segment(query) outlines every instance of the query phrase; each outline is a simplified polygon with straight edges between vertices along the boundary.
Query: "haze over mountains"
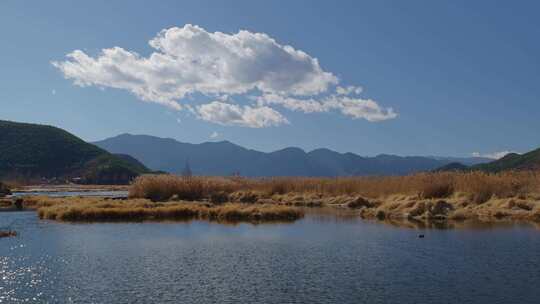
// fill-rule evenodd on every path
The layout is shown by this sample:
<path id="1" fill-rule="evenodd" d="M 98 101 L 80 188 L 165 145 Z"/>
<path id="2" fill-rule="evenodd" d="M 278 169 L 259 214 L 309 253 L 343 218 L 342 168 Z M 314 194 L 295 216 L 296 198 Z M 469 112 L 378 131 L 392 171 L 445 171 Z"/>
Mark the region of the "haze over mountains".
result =
<path id="1" fill-rule="evenodd" d="M 382 154 L 375 157 L 362 157 L 353 153 L 340 153 L 327 149 L 318 149 L 308 152 L 298 148 L 291 147 L 268 153 L 248 149 L 227 141 L 209 142 L 198 144 L 183 143 L 169 138 L 162 138 L 145 135 L 136 135 L 124 134 L 117 136 L 93 143 L 112 153 L 129 154 L 137 159 L 153 170 L 165 171 L 180 174 L 188 162 L 194 174 L 201 175 L 230 175 L 237 172 L 243 176 L 351 176 L 374 175 L 403 175 L 416 172 L 432 170 L 454 162 L 459 162 L 469 166 L 490 161 L 491 159 L 475 157 L 467 158 L 455 158 L 427 157 L 415 156 L 405 157 Z"/>

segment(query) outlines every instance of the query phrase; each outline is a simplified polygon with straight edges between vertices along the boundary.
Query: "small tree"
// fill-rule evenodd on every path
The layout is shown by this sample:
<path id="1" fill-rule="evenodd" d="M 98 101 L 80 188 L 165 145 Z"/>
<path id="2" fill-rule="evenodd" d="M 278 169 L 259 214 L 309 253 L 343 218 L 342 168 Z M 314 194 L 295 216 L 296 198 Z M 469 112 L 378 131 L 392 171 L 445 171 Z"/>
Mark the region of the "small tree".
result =
<path id="1" fill-rule="evenodd" d="M 182 172 L 182 176 L 185 177 L 192 177 L 192 171 L 189 164 L 189 160 L 186 160 L 185 166 Z"/>

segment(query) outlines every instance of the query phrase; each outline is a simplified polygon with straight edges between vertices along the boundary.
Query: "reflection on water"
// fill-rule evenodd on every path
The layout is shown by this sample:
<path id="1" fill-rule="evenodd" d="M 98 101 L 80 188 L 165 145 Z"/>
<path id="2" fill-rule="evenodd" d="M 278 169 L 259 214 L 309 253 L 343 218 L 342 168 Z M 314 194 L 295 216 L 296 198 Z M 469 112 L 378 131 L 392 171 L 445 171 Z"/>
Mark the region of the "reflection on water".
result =
<path id="1" fill-rule="evenodd" d="M 484 220 L 479 219 L 465 220 L 434 220 L 402 219 L 387 219 L 378 222 L 402 228 L 417 229 L 437 229 L 441 230 L 450 229 L 471 229 L 478 230 L 489 229 L 512 228 L 516 227 L 540 229 L 539 223 L 532 222 L 514 221 L 509 219 L 503 220 L 504 219 L 499 220 L 492 218 Z"/>
<path id="2" fill-rule="evenodd" d="M 321 209 L 292 224 L 228 225 L 196 221 L 179 223 L 68 224 L 37 220 L 35 213 L 0 213 L 0 227 L 11 222 L 19 237 L 0 239 L 0 303 L 243 303 L 540 303 L 537 284 L 540 280 L 540 230 L 522 225 L 479 227 L 483 229 L 423 230 L 426 238 L 418 239 L 418 229 L 426 226 L 411 226 L 407 229 L 360 219 L 344 209 L 338 217 L 332 211 Z"/>

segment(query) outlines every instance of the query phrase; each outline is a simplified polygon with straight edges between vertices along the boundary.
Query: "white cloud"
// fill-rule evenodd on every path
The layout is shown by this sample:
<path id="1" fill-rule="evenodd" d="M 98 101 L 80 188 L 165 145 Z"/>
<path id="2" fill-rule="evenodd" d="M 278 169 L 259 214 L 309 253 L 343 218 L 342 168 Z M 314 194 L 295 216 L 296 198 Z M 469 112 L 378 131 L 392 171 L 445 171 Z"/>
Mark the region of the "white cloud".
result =
<path id="1" fill-rule="evenodd" d="M 381 121 L 396 118 L 397 115 L 392 108 L 382 108 L 374 100 L 346 96 L 335 94 L 318 100 L 312 99 L 301 99 L 293 97 L 287 97 L 274 94 L 265 94 L 256 98 L 259 105 L 272 104 L 278 104 L 288 109 L 295 111 L 300 111 L 305 113 L 324 112 L 328 112 L 332 110 L 337 110 L 346 115 L 356 119 L 365 119 L 371 122 Z"/>
<path id="2" fill-rule="evenodd" d="M 52 95 L 56 95 L 56 90 L 54 89 L 52 89 L 51 93 Z"/>
<path id="3" fill-rule="evenodd" d="M 352 97 L 363 93 L 360 86 L 339 86 L 338 78 L 330 72 L 324 71 L 316 58 L 291 46 L 281 44 L 266 34 L 242 30 L 236 33 L 209 32 L 196 25 L 188 24 L 180 28 L 174 27 L 163 30 L 148 42 L 154 51 L 146 57 L 120 47 L 106 48 L 94 57 L 81 50 L 76 50 L 66 55 L 66 60 L 51 63 L 78 86 L 96 86 L 100 88 L 113 88 L 127 90 L 142 100 L 167 106 L 176 110 L 186 109 L 197 114 L 200 118 L 225 125 L 238 125 L 250 127 L 264 127 L 288 123 L 287 119 L 268 105 L 277 104 L 264 96 L 278 96 L 288 101 L 279 103 L 289 109 L 308 113 L 335 110 L 347 116 L 375 121 L 394 118 L 398 115 L 390 108 L 382 108 L 374 100 Z M 243 95 L 254 100 L 260 99 L 258 106 L 230 104 L 230 96 Z M 195 92 L 217 101 L 201 106 L 192 105 Z M 214 113 L 217 109 L 225 111 L 224 113 Z M 263 121 L 254 122 L 255 118 Z"/>
<path id="4" fill-rule="evenodd" d="M 500 151 L 498 152 L 487 153 L 483 154 L 478 152 L 473 152 L 472 155 L 474 157 L 479 157 L 495 159 L 499 159 L 505 156 L 510 153 L 517 153 L 519 152 L 511 151 Z"/>
<path id="5" fill-rule="evenodd" d="M 215 130 L 212 134 L 211 132 L 210 138 L 214 139 L 220 136 L 221 135 L 217 132 Z"/>
<path id="6" fill-rule="evenodd" d="M 53 62 L 53 65 L 61 70 L 67 78 L 72 79 L 78 86 L 87 86 L 94 85 L 128 90 L 144 100 L 156 102 L 180 109 L 177 100 L 197 91 L 204 94 L 241 94 L 253 89 L 268 92 L 301 95 L 317 94 L 326 91 L 329 85 L 337 84 L 337 79 L 333 74 L 323 71 L 316 59 L 301 51 L 289 46 L 279 44 L 266 34 L 241 31 L 235 34 L 228 34 L 219 32 L 211 33 L 198 26 L 188 24 L 181 28 L 175 27 L 161 31 L 156 37 L 148 42 L 156 51 L 146 58 L 140 56 L 136 53 L 117 47 L 102 50 L 101 54 L 94 59 L 81 50 L 75 50 L 67 55 L 68 60 L 61 62 Z"/>
<path id="7" fill-rule="evenodd" d="M 203 120 L 223 125 L 230 125 L 257 128 L 276 126 L 289 123 L 287 119 L 278 112 L 271 108 L 264 106 L 255 107 L 247 106 L 243 106 L 216 101 L 210 103 L 201 105 L 195 108 L 199 118 Z"/>
<path id="8" fill-rule="evenodd" d="M 356 86 L 346 86 L 348 87 L 337 86 L 336 89 L 336 93 L 339 95 L 347 95 L 354 94 L 358 95 L 362 93 L 363 89 L 362 87 Z"/>

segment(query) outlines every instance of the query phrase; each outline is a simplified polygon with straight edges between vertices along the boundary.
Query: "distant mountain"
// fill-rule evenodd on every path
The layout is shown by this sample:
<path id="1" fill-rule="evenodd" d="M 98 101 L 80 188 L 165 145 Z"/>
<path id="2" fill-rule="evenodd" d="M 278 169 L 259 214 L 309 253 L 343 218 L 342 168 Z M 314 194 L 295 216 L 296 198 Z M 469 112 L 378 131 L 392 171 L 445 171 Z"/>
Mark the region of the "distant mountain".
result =
<path id="1" fill-rule="evenodd" d="M 87 143 L 64 130 L 50 126 L 4 121 L 0 121 L 0 178 L 7 179 L 40 180 L 44 179 L 51 180 L 62 180 L 80 177 L 82 182 L 93 183 L 105 183 L 110 184 L 125 183 L 137 175 L 150 171 L 143 165 L 128 156 L 116 156 L 94 145 Z"/>
<path id="2" fill-rule="evenodd" d="M 138 159 L 151 169 L 180 174 L 188 162 L 194 174 L 201 175 L 228 175 L 238 172 L 244 176 L 352 176 L 375 175 L 403 175 L 420 171 L 429 171 L 453 162 L 453 158 L 415 157 L 404 157 L 392 155 L 379 155 L 375 157 L 362 157 L 353 153 L 340 153 L 327 149 L 317 149 L 310 152 L 306 152 L 299 148 L 292 147 L 268 153 L 247 149 L 227 141 L 193 144 L 179 142 L 173 139 L 155 137 L 146 135 L 136 135 L 124 134 L 94 143 L 94 144 L 112 153 L 119 153 L 131 155 Z M 483 160 L 477 159 L 467 159 L 471 164 L 475 164 Z"/>

